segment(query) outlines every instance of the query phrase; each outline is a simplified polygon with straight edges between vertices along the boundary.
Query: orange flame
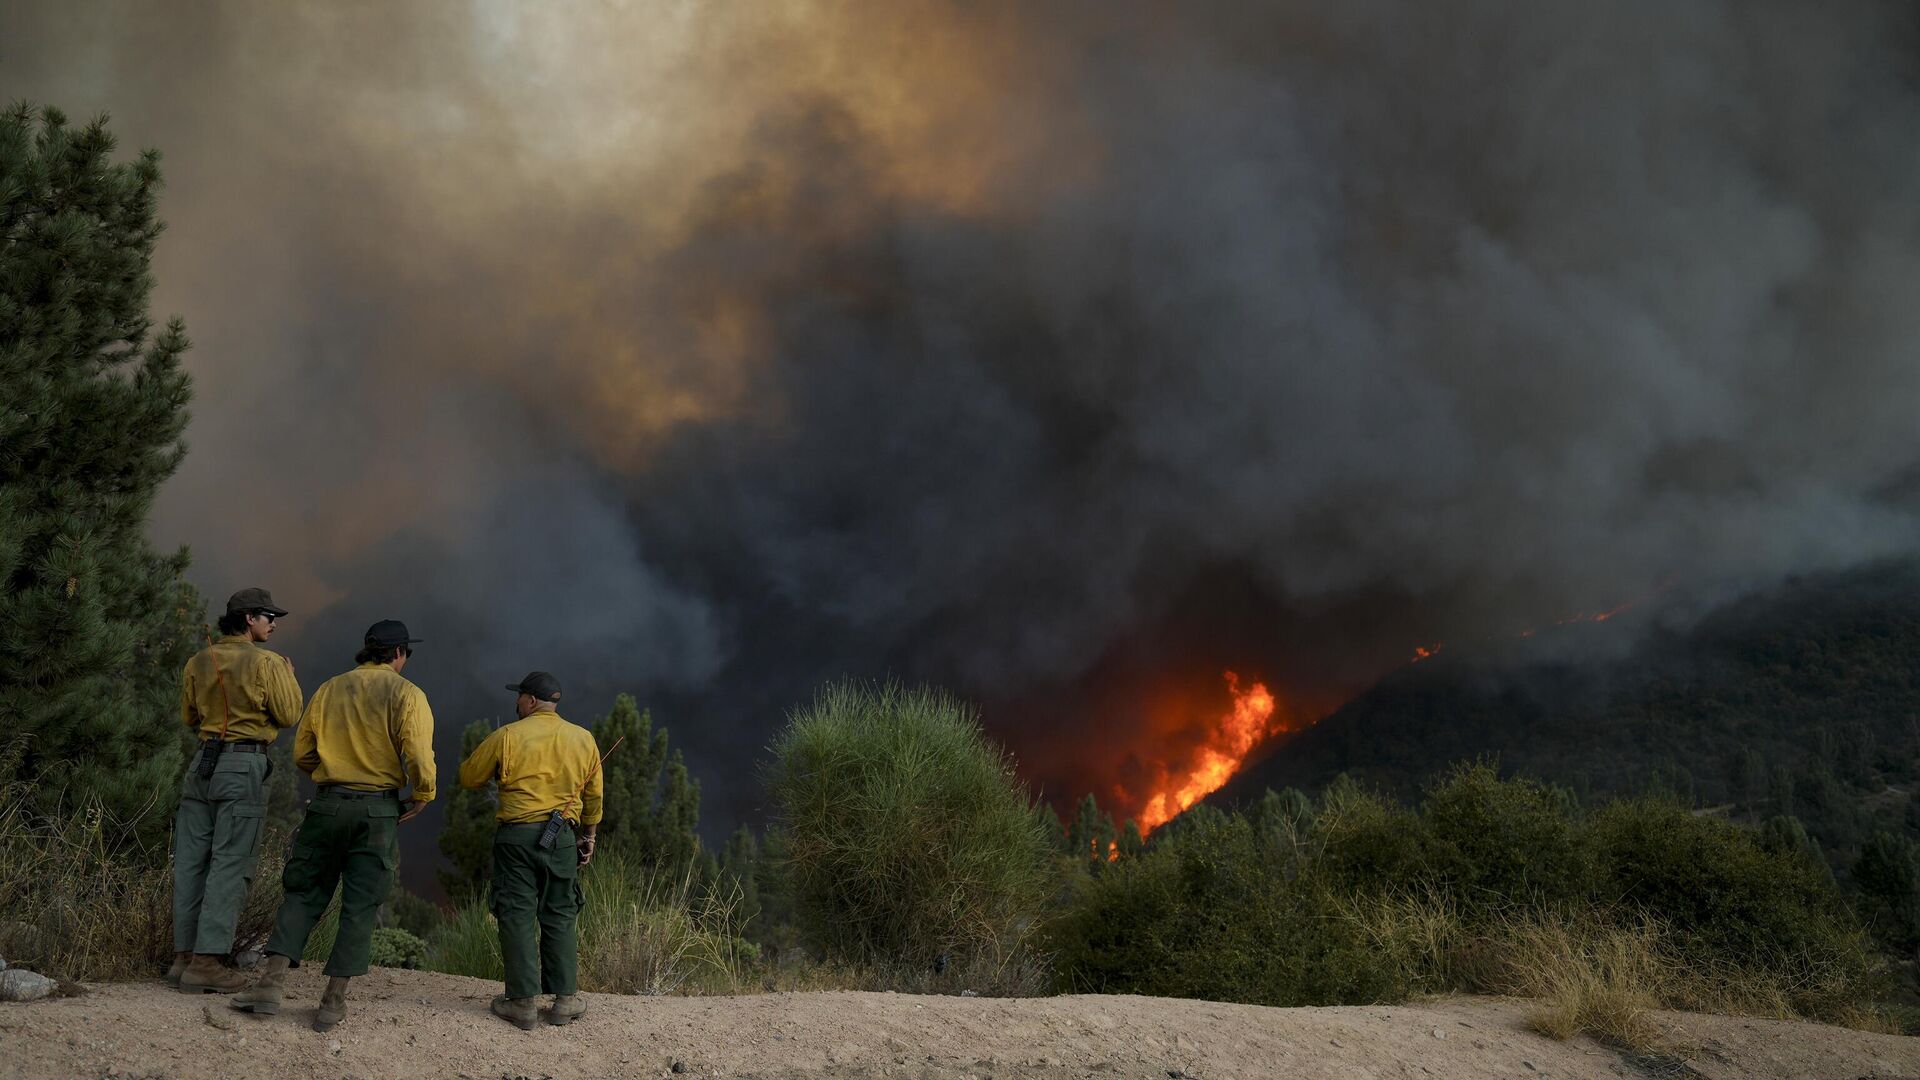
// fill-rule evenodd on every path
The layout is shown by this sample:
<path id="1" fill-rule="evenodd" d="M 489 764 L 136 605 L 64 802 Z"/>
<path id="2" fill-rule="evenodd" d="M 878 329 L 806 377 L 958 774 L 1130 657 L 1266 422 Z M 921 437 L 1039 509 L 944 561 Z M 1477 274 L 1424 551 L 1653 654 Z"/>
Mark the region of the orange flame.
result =
<path id="1" fill-rule="evenodd" d="M 1597 612 L 1580 612 L 1554 621 L 1551 625 L 1557 627 L 1581 623 L 1603 623 L 1636 607 L 1644 601 L 1644 597 L 1627 601 L 1612 608 Z M 1426 646 L 1416 646 L 1408 663 L 1415 664 L 1432 657 L 1444 648 L 1444 643 L 1437 642 Z M 1519 638 L 1533 638 L 1538 632 L 1538 627 L 1529 627 L 1517 633 Z M 1663 583 L 1659 590 L 1663 591 L 1668 586 Z"/>
<path id="2" fill-rule="evenodd" d="M 1233 701 L 1232 708 L 1215 720 L 1200 751 L 1183 776 L 1177 778 L 1149 799 L 1138 820 L 1143 837 L 1221 786 L 1237 772 L 1250 752 L 1264 739 L 1285 729 L 1284 719 L 1275 725 L 1276 699 L 1264 684 L 1256 681 L 1243 692 L 1237 674 L 1229 670 L 1223 674 Z"/>

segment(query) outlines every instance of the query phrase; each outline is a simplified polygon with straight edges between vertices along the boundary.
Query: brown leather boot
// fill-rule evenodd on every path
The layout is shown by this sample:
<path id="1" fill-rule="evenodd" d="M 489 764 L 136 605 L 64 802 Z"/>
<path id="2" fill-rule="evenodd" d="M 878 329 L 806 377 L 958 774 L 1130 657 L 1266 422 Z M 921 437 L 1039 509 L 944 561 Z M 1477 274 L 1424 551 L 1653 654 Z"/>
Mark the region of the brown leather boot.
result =
<path id="1" fill-rule="evenodd" d="M 175 952 L 172 963 L 165 976 L 165 982 L 178 988 L 183 973 L 190 963 L 193 954 L 189 952 Z"/>
<path id="2" fill-rule="evenodd" d="M 556 1026 L 566 1025 L 581 1017 L 586 1010 L 584 1001 L 576 994 L 556 995 L 553 1004 L 545 1013 L 549 1023 Z"/>
<path id="3" fill-rule="evenodd" d="M 219 957 L 208 954 L 194 954 L 182 974 L 178 985 L 181 992 L 196 993 L 233 993 L 247 988 L 250 981 L 244 973 L 221 964 Z"/>
<path id="4" fill-rule="evenodd" d="M 490 1008 L 495 1015 L 507 1020 L 523 1030 L 533 1030 L 539 1022 L 537 1006 L 534 998 L 511 998 L 501 995 L 492 999 Z"/>
<path id="5" fill-rule="evenodd" d="M 343 1020 L 346 1012 L 345 999 L 349 977 L 330 977 L 320 1000 L 320 1004 L 312 1023 L 312 1029 L 321 1032 L 329 1030 Z"/>
<path id="6" fill-rule="evenodd" d="M 252 988 L 235 996 L 230 1002 L 231 1008 L 260 1014 L 273 1015 L 279 1012 L 282 1001 L 285 977 L 290 965 L 289 957 L 273 953 L 265 960 L 259 977 Z"/>

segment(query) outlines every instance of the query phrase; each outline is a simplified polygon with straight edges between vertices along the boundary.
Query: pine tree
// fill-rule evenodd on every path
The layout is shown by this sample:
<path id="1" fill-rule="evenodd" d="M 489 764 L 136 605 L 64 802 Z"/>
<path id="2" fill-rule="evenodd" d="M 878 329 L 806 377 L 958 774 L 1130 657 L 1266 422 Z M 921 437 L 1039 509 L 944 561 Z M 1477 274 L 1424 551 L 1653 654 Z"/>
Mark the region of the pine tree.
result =
<path id="1" fill-rule="evenodd" d="M 1740 809 L 1751 811 L 1759 807 L 1767 797 L 1767 772 L 1765 760 L 1759 752 L 1751 747 L 1743 747 L 1735 753 L 1730 766 L 1732 799 Z"/>
<path id="2" fill-rule="evenodd" d="M 1079 804 L 1075 818 L 1066 831 L 1067 853 L 1075 859 L 1085 860 L 1094 865 L 1101 865 L 1109 860 L 1118 842 L 1118 833 L 1111 815 L 1100 810 L 1094 795 L 1089 792 Z"/>
<path id="3" fill-rule="evenodd" d="M 601 849 L 617 855 L 633 865 L 660 868 L 677 880 L 693 871 L 698 854 L 699 784 L 691 779 L 680 752 L 670 749 L 667 728 L 654 728 L 650 714 L 639 709 L 632 695 L 620 694 L 609 714 L 596 718 L 592 731 L 603 754 L 624 738 L 605 763 L 603 819 L 599 829 Z"/>
<path id="4" fill-rule="evenodd" d="M 116 144 L 103 118 L 75 130 L 56 109 L 14 105 L 0 115 L 0 730 L 21 743 L 6 780 L 27 780 L 39 809 L 95 799 L 116 820 L 140 819 L 140 836 L 151 841 L 163 831 L 169 808 L 185 765 L 178 707 L 179 671 L 203 638 L 200 601 L 183 579 L 186 551 L 159 556 L 146 544 L 145 527 L 155 493 L 184 455 L 190 382 L 180 363 L 189 341 L 178 318 L 156 334 L 148 313 L 160 172 L 157 151 L 146 151 L 130 164 L 109 161 Z"/>
<path id="5" fill-rule="evenodd" d="M 450 783 L 445 806 L 446 822 L 438 842 L 441 851 L 453 868 L 438 870 L 438 877 L 450 900 L 456 907 L 485 896 L 490 875 L 492 838 L 495 828 L 495 795 L 492 784 L 479 792 Z M 460 759 L 464 761 L 493 730 L 492 722 L 478 719 L 463 729 Z"/>
<path id="6" fill-rule="evenodd" d="M 746 926 L 746 937 L 769 950 L 774 960 L 784 952 L 799 948 L 800 936 L 789 854 L 790 846 L 786 834 L 777 827 L 769 827 L 759 847 L 754 872 L 755 895 L 759 906 L 759 918 Z"/>
<path id="7" fill-rule="evenodd" d="M 723 850 L 719 861 L 722 887 L 735 886 L 739 889 L 739 902 L 735 920 L 735 927 L 748 928 L 758 921 L 761 909 L 758 886 L 759 868 L 759 847 L 755 835 L 748 826 L 741 825 L 729 839 Z"/>

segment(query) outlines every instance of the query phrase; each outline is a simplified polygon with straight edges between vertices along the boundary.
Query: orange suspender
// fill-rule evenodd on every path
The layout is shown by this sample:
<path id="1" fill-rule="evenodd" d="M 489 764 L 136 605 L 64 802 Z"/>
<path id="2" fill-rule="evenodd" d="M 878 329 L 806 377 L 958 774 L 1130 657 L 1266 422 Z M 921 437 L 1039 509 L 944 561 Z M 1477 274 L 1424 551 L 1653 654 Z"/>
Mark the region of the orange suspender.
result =
<path id="1" fill-rule="evenodd" d="M 213 658 L 213 662 L 216 669 L 216 680 L 221 692 L 223 708 L 223 722 L 220 734 L 221 741 L 225 742 L 231 718 L 230 700 L 224 678 L 224 674 L 216 653 Z"/>

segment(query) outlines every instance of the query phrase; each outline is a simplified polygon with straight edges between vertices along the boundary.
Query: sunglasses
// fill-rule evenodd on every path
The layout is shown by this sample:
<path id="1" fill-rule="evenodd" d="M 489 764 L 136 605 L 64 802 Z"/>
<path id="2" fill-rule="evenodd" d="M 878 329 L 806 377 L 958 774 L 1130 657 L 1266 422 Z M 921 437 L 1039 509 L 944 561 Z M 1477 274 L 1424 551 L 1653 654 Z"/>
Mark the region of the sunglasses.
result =
<path id="1" fill-rule="evenodd" d="M 261 611 L 252 612 L 253 616 L 266 619 L 271 624 L 276 624 L 278 616 L 273 614 Z"/>

